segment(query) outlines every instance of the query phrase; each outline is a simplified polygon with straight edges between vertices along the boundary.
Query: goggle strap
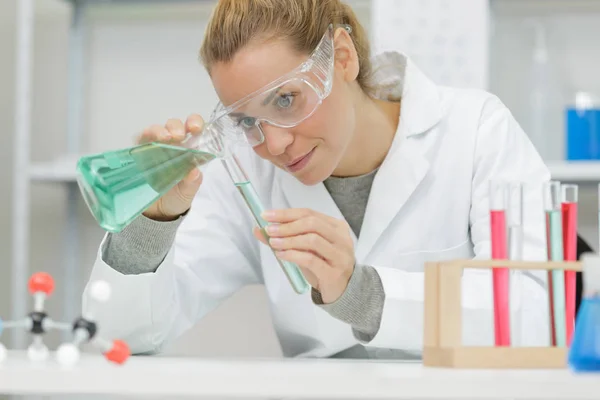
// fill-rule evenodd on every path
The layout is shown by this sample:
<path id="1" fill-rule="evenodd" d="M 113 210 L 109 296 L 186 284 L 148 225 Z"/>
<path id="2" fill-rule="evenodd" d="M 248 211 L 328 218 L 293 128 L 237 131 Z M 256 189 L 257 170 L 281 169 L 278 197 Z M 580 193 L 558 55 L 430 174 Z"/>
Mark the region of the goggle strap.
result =
<path id="1" fill-rule="evenodd" d="M 323 36 L 323 38 L 315 49 L 310 59 L 311 60 L 310 67 L 324 88 L 324 92 L 322 95 L 327 93 L 331 90 L 332 80 L 330 77 L 334 64 L 335 54 L 334 56 L 333 35 L 333 26 L 329 25 L 327 34 Z"/>

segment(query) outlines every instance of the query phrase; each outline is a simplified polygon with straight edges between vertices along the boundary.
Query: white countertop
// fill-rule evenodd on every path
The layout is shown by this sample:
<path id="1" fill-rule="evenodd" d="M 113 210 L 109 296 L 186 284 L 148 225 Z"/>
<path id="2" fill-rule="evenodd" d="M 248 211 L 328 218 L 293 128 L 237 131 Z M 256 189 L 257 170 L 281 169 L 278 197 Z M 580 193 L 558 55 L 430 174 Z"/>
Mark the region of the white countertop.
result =
<path id="1" fill-rule="evenodd" d="M 9 351 L 8 358 L 0 367 L 0 394 L 37 394 L 54 395 L 59 394 L 160 396 L 173 397 L 277 398 L 323 399 L 328 398 L 359 399 L 522 399 L 598 399 L 600 395 L 600 375 L 575 375 L 567 370 L 450 370 L 427 368 L 417 363 L 378 362 L 358 360 L 260 359 L 208 359 L 149 357 L 133 357 L 123 366 L 110 364 L 101 355 L 84 353 L 80 364 L 70 369 L 62 369 L 52 359 L 41 365 L 32 364 L 22 352 Z"/>

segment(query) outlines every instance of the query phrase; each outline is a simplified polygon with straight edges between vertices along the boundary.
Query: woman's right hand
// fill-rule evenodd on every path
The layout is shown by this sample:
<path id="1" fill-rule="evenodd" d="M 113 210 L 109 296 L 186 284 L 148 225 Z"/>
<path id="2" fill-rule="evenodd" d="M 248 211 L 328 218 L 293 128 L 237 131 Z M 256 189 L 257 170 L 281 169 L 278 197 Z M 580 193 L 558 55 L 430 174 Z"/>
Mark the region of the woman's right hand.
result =
<path id="1" fill-rule="evenodd" d="M 194 168 L 185 178 L 148 208 L 144 211 L 143 215 L 151 219 L 159 221 L 169 221 L 174 220 L 189 210 L 193 199 L 197 192 L 202 182 L 202 173 L 198 168 Z M 184 140 L 188 133 L 195 135 L 201 134 L 204 124 L 202 117 L 193 113 L 187 119 L 184 124 L 181 120 L 173 119 L 169 119 L 164 126 L 156 125 L 151 126 L 144 130 L 138 140 L 139 144 L 154 142 L 158 142 L 176 145 Z"/>

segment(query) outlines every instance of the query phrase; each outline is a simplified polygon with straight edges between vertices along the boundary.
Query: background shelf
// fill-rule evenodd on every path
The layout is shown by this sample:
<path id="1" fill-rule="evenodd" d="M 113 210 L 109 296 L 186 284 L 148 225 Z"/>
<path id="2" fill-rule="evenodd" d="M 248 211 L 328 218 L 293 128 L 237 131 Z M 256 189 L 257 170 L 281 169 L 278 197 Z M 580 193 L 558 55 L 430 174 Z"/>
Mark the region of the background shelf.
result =
<path id="1" fill-rule="evenodd" d="M 570 162 L 564 161 L 556 161 L 554 162 L 547 162 L 548 167 L 550 170 L 553 179 L 566 182 L 571 182 L 585 184 L 600 183 L 600 161 L 583 161 L 579 162 L 575 161 Z"/>
<path id="2" fill-rule="evenodd" d="M 75 169 L 77 158 L 75 157 L 62 157 L 54 161 L 33 163 L 29 169 L 30 177 L 34 182 L 44 182 L 48 183 L 52 182 L 59 183 L 76 183 L 76 178 Z"/>
<path id="3" fill-rule="evenodd" d="M 575 182 L 585 184 L 600 183 L 600 161 L 552 161 L 554 162 L 546 162 L 553 179 L 568 182 Z M 55 161 L 34 163 L 31 165 L 30 172 L 31 179 L 36 182 L 75 183 L 76 179 L 75 169 L 77 157 L 68 156 L 56 159 Z"/>

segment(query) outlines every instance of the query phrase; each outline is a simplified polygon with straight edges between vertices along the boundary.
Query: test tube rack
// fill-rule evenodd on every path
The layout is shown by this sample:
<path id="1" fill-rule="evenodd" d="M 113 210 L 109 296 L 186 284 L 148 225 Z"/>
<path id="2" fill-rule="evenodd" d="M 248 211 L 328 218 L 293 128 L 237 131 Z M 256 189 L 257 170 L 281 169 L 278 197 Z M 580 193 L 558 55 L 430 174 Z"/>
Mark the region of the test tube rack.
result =
<path id="1" fill-rule="evenodd" d="M 578 261 L 551 262 L 516 261 L 503 260 L 453 260 L 441 262 L 425 263 L 424 331 L 423 344 L 423 365 L 429 367 L 439 367 L 461 369 L 480 369 L 487 368 L 492 369 L 567 368 L 568 347 L 516 347 L 484 347 L 466 346 L 462 345 L 461 292 L 461 280 L 464 269 L 474 268 L 481 269 L 504 268 L 522 270 L 563 270 L 582 271 L 582 264 Z"/>

